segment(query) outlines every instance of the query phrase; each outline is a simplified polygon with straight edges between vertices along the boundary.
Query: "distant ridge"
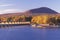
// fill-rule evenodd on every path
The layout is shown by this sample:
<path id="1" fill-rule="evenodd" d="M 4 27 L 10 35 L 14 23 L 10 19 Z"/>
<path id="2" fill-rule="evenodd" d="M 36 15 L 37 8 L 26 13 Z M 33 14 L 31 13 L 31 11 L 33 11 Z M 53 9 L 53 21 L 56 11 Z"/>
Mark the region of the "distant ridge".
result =
<path id="1" fill-rule="evenodd" d="M 42 13 L 46 13 L 53 14 L 59 13 L 47 7 L 40 7 L 42 8 L 38 8 L 29 10 L 29 12 L 30 12 L 34 14 L 35 13 L 40 13 L 38 14 Z"/>
<path id="2" fill-rule="evenodd" d="M 0 16 L 5 16 L 3 17 L 8 16 L 10 16 L 8 17 L 13 16 L 24 15 L 29 16 L 33 14 L 33 15 L 36 14 L 38 15 L 41 14 L 45 13 L 50 14 L 57 14 L 59 13 L 47 7 L 40 7 L 42 8 L 37 8 L 29 10 L 25 12 L 20 13 L 22 12 L 12 13 L 0 14 Z"/>

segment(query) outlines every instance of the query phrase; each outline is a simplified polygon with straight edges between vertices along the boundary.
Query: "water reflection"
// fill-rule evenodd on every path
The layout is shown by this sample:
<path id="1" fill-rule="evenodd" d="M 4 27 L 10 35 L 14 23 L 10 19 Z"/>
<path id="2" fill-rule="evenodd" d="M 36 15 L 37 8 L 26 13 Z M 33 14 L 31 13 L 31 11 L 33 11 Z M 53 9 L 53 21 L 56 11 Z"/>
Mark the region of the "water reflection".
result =
<path id="1" fill-rule="evenodd" d="M 60 40 L 60 29 L 58 28 L 49 28 L 51 29 L 47 28 L 33 28 L 29 25 L 22 25 L 20 26 L 14 26 L 6 28 L 0 28 L 0 40 Z"/>

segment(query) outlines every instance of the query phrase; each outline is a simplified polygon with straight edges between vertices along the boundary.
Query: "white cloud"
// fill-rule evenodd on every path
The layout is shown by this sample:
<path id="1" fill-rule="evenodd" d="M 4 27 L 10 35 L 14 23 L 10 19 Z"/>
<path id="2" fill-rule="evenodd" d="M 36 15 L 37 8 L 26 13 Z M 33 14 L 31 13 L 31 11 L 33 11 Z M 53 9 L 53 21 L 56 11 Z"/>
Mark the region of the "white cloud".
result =
<path id="1" fill-rule="evenodd" d="M 19 9 L 8 9 L 4 10 L 4 12 L 8 13 L 19 12 Z"/>
<path id="2" fill-rule="evenodd" d="M 19 9 L 6 9 L 4 10 L 0 10 L 0 14 L 11 13 L 21 12 L 20 11 Z"/>
<path id="3" fill-rule="evenodd" d="M 0 4 L 0 6 L 4 7 L 7 6 L 12 6 L 14 4 Z"/>

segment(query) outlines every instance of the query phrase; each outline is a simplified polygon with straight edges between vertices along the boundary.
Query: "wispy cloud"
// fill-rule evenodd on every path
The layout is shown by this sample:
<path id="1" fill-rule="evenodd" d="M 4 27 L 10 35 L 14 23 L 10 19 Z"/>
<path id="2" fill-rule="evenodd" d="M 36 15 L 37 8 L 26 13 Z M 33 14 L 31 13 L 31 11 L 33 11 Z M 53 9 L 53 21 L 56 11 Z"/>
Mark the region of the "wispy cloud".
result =
<path id="1" fill-rule="evenodd" d="M 13 4 L 0 4 L 0 7 L 11 6 L 13 6 Z"/>
<path id="2" fill-rule="evenodd" d="M 11 13 L 21 12 L 20 11 L 19 9 L 6 9 L 4 10 L 0 10 L 0 14 Z"/>
<path id="3" fill-rule="evenodd" d="M 11 13 L 16 12 L 20 12 L 19 9 L 7 9 L 3 11 L 6 12 Z"/>

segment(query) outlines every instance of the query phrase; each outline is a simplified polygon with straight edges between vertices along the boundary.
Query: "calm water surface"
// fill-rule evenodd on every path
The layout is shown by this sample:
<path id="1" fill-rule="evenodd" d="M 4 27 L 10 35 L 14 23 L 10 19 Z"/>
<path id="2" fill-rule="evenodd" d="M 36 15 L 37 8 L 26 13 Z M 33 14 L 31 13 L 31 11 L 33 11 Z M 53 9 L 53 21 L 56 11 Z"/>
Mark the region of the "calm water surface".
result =
<path id="1" fill-rule="evenodd" d="M 32 27 L 28 25 L 24 25 L 22 26 L 16 26 L 8 28 L 0 28 L 0 40 L 60 40 L 60 28 L 52 28 L 48 29 L 48 28 L 43 29 L 39 28 L 32 28 Z"/>

